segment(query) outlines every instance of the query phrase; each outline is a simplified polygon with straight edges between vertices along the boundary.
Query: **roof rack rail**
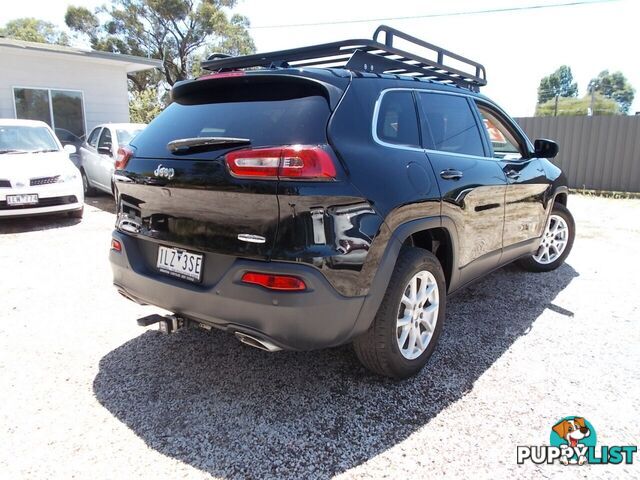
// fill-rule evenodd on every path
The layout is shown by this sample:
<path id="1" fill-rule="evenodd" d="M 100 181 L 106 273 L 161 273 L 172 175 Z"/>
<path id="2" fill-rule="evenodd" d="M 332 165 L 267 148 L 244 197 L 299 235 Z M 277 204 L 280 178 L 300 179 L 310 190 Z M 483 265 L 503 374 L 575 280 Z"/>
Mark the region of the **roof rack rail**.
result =
<path id="1" fill-rule="evenodd" d="M 229 57 L 222 54 L 214 54 L 201 64 L 204 69 L 218 72 L 261 67 L 266 68 L 299 68 L 308 67 L 331 68 L 343 68 L 355 71 L 380 74 L 385 73 L 410 76 L 435 80 L 444 83 L 458 85 L 475 91 L 487 84 L 485 67 L 481 64 L 385 25 L 380 25 L 376 30 L 372 39 L 352 39 L 285 50 L 233 57 Z M 426 50 L 426 56 L 435 56 L 435 60 L 397 48 L 393 43 L 397 38 Z M 384 44 L 377 40 L 384 33 Z"/>

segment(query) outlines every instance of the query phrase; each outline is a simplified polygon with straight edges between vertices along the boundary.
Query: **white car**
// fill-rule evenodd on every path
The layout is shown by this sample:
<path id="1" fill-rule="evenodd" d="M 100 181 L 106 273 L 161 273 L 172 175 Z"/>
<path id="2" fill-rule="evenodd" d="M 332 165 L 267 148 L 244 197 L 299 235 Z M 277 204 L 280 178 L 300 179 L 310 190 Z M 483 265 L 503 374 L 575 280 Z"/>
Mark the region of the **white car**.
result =
<path id="1" fill-rule="evenodd" d="M 115 169 L 115 162 L 119 148 L 129 144 L 133 137 L 145 128 L 147 124 L 123 123 L 101 124 L 93 129 L 80 149 L 80 165 L 85 195 L 92 195 L 96 189 L 107 193 L 114 194 L 113 174 Z"/>
<path id="2" fill-rule="evenodd" d="M 68 156 L 75 152 L 75 147 L 69 145 L 63 148 L 51 129 L 46 123 L 40 121 L 7 119 L 0 119 L 0 218 L 5 217 L 66 212 L 72 217 L 81 218 L 83 213 L 84 197 L 80 172 Z"/>

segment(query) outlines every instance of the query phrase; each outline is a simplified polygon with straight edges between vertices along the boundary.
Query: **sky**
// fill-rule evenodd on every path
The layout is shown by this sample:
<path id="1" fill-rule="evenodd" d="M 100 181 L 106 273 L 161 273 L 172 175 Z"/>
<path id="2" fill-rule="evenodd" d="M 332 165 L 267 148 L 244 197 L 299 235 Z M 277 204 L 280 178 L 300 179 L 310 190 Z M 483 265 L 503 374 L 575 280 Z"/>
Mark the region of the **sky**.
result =
<path id="1" fill-rule="evenodd" d="M 259 52 L 288 48 L 351 38 L 370 38 L 377 25 L 384 23 L 481 63 L 486 67 L 488 83 L 481 91 L 496 101 L 513 116 L 530 116 L 534 114 L 539 80 L 564 64 L 571 66 L 581 97 L 585 94 L 588 81 L 604 69 L 623 72 L 637 90 L 632 112 L 640 111 L 640 63 L 637 50 L 640 45 L 639 36 L 640 0 L 612 0 L 600 3 L 504 12 L 432 17 L 423 17 L 429 15 L 457 13 L 513 7 L 526 7 L 568 3 L 575 0 L 430 0 L 395 0 L 391 1 L 363 0 L 323 0 L 319 2 L 306 2 L 299 0 L 239 0 L 233 11 L 247 16 L 251 22 L 251 33 Z M 0 13 L 0 25 L 13 18 L 34 16 L 63 26 L 67 5 L 83 5 L 93 9 L 106 0 L 24 0 L 8 2 L 4 1 Z M 309 23 L 325 23 L 317 26 L 286 26 Z"/>

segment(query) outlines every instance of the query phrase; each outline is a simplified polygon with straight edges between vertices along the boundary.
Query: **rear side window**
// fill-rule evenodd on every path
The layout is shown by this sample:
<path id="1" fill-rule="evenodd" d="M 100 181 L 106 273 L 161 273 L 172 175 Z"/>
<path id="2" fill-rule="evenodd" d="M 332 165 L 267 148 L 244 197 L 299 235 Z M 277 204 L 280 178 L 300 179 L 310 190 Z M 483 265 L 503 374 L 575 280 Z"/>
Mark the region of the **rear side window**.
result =
<path id="1" fill-rule="evenodd" d="M 319 144 L 326 143 L 326 131 L 330 110 L 326 99 L 319 95 L 302 96 L 297 98 L 282 98 L 274 97 L 273 91 L 264 93 L 264 98 L 254 87 L 250 99 L 244 100 L 237 95 L 226 102 L 224 97 L 213 102 L 184 104 L 174 102 L 145 129 L 132 139 L 132 143 L 137 149 L 137 157 L 166 157 L 171 155 L 166 146 L 170 142 L 177 139 L 204 137 L 225 137 L 246 138 L 251 141 L 251 147 L 305 144 Z M 220 154 L 215 151 L 189 154 L 188 157 L 215 158 Z"/>
<path id="2" fill-rule="evenodd" d="M 429 149 L 459 154 L 478 156 L 485 156 L 484 152 L 481 134 L 474 115 L 465 97 L 453 95 L 430 93 L 420 93 L 420 103 L 425 122 L 428 131 L 424 132 L 425 146 Z"/>
<path id="3" fill-rule="evenodd" d="M 386 143 L 405 146 L 420 147 L 418 120 L 413 95 L 411 91 L 389 91 L 384 94 L 379 107 L 377 119 L 376 132 L 378 139 Z"/>

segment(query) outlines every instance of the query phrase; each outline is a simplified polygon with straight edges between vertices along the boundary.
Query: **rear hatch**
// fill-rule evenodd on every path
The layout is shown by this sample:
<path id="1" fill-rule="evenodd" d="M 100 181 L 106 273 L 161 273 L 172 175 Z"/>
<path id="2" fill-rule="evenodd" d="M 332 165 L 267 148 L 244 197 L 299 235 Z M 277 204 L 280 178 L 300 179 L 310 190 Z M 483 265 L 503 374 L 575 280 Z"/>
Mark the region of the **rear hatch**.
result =
<path id="1" fill-rule="evenodd" d="M 332 107 L 339 97 L 336 87 L 308 78 L 286 75 L 268 75 L 231 73 L 185 82 L 174 87 L 172 94 L 173 103 L 132 141 L 130 159 L 122 158 L 116 176 L 119 199 L 118 228 L 141 239 L 185 249 L 266 260 L 270 258 L 277 232 L 279 219 L 278 189 L 278 169 L 272 176 L 264 175 L 264 169 L 253 175 L 250 168 L 245 173 L 233 174 L 229 167 L 229 154 L 236 156 L 239 167 L 251 167 L 249 162 L 259 161 L 254 167 L 266 167 L 272 151 L 276 157 L 286 145 L 327 145 L 326 130 Z M 256 161 L 247 151 L 261 152 Z M 152 261 L 153 255 L 149 251 L 148 260 Z"/>

